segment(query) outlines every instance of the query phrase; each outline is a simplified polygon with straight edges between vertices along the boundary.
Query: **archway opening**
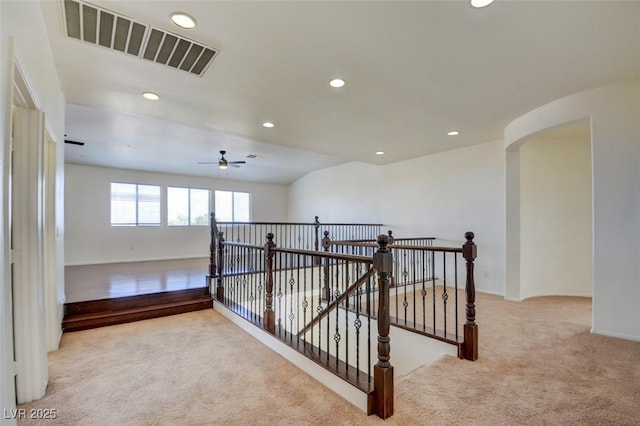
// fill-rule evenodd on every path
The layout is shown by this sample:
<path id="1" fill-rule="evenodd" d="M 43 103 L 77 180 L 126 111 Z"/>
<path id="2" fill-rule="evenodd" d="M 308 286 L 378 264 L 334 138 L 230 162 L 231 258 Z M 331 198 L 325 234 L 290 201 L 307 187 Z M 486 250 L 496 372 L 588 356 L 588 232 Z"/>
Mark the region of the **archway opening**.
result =
<path id="1" fill-rule="evenodd" d="M 538 296 L 558 295 L 592 297 L 592 188 L 591 139 L 589 121 L 585 120 L 538 133 L 521 145 L 519 154 L 520 166 L 520 299 Z"/>

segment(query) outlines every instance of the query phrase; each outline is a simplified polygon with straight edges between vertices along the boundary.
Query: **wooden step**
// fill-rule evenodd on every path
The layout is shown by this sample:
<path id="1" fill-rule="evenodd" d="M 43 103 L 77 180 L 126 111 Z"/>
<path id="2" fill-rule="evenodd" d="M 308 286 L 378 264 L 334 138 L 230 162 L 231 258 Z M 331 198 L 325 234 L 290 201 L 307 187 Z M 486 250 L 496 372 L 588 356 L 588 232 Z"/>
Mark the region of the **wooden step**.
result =
<path id="1" fill-rule="evenodd" d="M 210 295 L 208 287 L 199 287 L 197 288 L 147 294 L 132 296 L 67 303 L 64 305 L 64 311 L 65 317 L 92 313 L 115 312 L 140 307 L 157 305 L 175 302 L 191 300 Z"/>
<path id="2" fill-rule="evenodd" d="M 65 305 L 65 316 L 62 323 L 63 332 L 76 331 L 154 318 L 205 309 L 212 309 L 213 303 L 208 288 L 200 288 L 128 297 L 71 303 Z"/>

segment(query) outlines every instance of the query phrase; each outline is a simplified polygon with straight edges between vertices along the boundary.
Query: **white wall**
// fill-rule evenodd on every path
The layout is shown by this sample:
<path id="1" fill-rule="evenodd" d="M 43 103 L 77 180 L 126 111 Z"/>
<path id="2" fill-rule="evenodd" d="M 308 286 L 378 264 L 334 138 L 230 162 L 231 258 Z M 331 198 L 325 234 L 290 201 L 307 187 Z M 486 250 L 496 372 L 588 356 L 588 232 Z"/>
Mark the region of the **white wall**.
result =
<path id="1" fill-rule="evenodd" d="M 309 173 L 289 186 L 288 197 L 289 202 L 288 216 L 291 221 L 302 222 L 309 222 L 314 216 L 318 216 L 321 223 L 340 222 L 381 223 L 383 219 L 382 209 L 378 206 L 382 194 L 379 190 L 374 194 L 363 189 L 375 189 L 381 180 L 381 167 L 357 162 L 352 162 L 345 164 L 331 167 Z"/>
<path id="2" fill-rule="evenodd" d="M 63 213 L 63 160 L 64 100 L 47 37 L 39 2 L 13 2 L 1 1 L 0 6 L 0 31 L 1 35 L 0 52 L 1 69 L 0 122 L 2 138 L 2 148 L 0 152 L 2 168 L 0 191 L 2 192 L 3 207 L 1 214 L 2 227 L 0 234 L 1 249 L 0 268 L 3 272 L 2 287 L 0 294 L 0 305 L 2 319 L 1 352 L 2 383 L 0 397 L 2 408 L 12 408 L 15 404 L 13 370 L 11 304 L 10 296 L 9 259 L 8 184 L 8 152 L 10 139 L 12 94 L 11 87 L 14 58 L 22 68 L 37 108 L 45 112 L 46 125 L 57 146 L 58 172 L 56 176 L 58 207 L 56 213 L 56 223 L 58 230 L 56 245 L 58 253 L 57 260 L 58 313 L 61 319 L 64 292 Z"/>
<path id="3" fill-rule="evenodd" d="M 590 142 L 589 137 L 573 139 L 550 139 L 546 136 L 529 141 L 520 148 L 521 252 L 521 298 L 535 296 L 554 295 L 592 296 L 591 167 Z"/>
<path id="4" fill-rule="evenodd" d="M 513 121 L 505 130 L 505 147 L 511 152 L 517 152 L 519 145 L 537 133 L 551 128 L 587 118 L 591 120 L 593 253 L 593 319 L 592 332 L 640 341 L 640 317 L 637 313 L 637 305 L 640 300 L 640 287 L 638 281 L 640 274 L 640 259 L 635 245 L 640 239 L 640 80 L 620 84 L 591 90 L 560 99 L 538 108 Z M 517 295 L 520 285 L 519 280 L 510 280 L 508 293 Z M 508 256 L 507 267 L 519 263 L 519 257 Z M 516 236 L 509 235 L 509 245 L 520 244 L 512 240 Z M 517 215 L 511 209 L 506 213 L 510 218 Z M 515 193 L 508 192 L 506 197 L 518 197 Z"/>
<path id="5" fill-rule="evenodd" d="M 255 183 L 117 169 L 71 164 L 66 164 L 66 208 L 66 263 L 70 265 L 182 258 L 205 257 L 209 256 L 209 227 L 166 227 L 166 186 L 177 186 L 217 190 L 232 190 L 252 193 L 252 221 L 283 221 L 287 219 L 287 188 L 281 185 Z M 110 182 L 124 182 L 161 185 L 162 226 L 157 227 L 111 227 L 110 222 Z"/>
<path id="6" fill-rule="evenodd" d="M 478 247 L 478 258 L 476 262 L 476 286 L 479 291 L 504 294 L 505 284 L 504 258 L 505 254 L 505 191 L 504 174 L 505 154 L 502 141 L 495 141 L 383 166 L 376 166 L 359 163 L 350 163 L 312 172 L 289 186 L 289 217 L 293 220 L 303 220 L 311 215 L 319 215 L 321 221 L 349 221 L 382 223 L 394 232 L 394 236 L 436 236 L 443 245 L 463 245 L 465 231 L 474 231 Z"/>

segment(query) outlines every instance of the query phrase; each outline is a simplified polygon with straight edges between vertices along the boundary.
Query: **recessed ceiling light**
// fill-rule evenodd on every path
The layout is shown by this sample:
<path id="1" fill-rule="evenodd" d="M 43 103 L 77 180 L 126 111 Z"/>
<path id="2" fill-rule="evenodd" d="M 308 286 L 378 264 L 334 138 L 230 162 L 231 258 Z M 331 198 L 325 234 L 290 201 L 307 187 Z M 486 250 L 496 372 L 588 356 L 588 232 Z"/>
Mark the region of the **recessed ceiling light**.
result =
<path id="1" fill-rule="evenodd" d="M 335 79 L 330 80 L 329 85 L 332 87 L 336 88 L 340 88 L 344 86 L 345 85 L 345 81 L 341 79 L 337 78 L 333 78 Z"/>
<path id="2" fill-rule="evenodd" d="M 459 135 L 459 132 L 457 131 L 451 131 L 447 133 L 450 136 L 454 136 Z"/>
<path id="3" fill-rule="evenodd" d="M 182 12 L 175 12 L 171 14 L 171 19 L 174 24 L 181 28 L 186 29 L 191 29 L 196 26 L 196 22 L 194 18 L 187 14 Z"/>
<path id="4" fill-rule="evenodd" d="M 262 126 L 266 128 L 271 128 L 275 127 L 274 123 L 270 122 L 266 121 L 268 122 L 264 122 L 263 121 Z"/>
<path id="5" fill-rule="evenodd" d="M 155 101 L 159 100 L 161 98 L 156 93 L 150 92 L 143 92 L 142 95 L 145 99 Z"/>
<path id="6" fill-rule="evenodd" d="M 492 3 L 493 3 L 494 0 L 471 0 L 471 5 L 476 8 L 481 8 L 487 6 Z"/>
<path id="7" fill-rule="evenodd" d="M 383 151 L 378 151 L 374 154 L 379 155 L 383 155 L 386 153 Z"/>

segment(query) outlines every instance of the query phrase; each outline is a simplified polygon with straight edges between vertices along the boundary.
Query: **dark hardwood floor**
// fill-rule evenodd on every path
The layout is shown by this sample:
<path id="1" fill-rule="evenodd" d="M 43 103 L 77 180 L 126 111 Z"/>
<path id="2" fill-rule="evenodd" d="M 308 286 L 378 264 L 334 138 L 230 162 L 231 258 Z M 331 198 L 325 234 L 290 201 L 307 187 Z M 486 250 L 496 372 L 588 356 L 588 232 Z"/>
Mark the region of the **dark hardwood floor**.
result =
<path id="1" fill-rule="evenodd" d="M 73 266 L 65 266 L 65 294 L 67 303 L 114 298 L 203 287 L 207 286 L 206 278 L 208 263 L 208 258 L 116 263 Z"/>
<path id="2" fill-rule="evenodd" d="M 207 275 L 208 258 L 193 259 L 153 261 L 73 266 L 66 266 L 65 271 L 65 291 L 66 295 L 65 314 L 62 325 L 64 332 L 81 330 L 153 318 L 204 309 L 212 308 L 212 299 L 209 293 Z"/>

